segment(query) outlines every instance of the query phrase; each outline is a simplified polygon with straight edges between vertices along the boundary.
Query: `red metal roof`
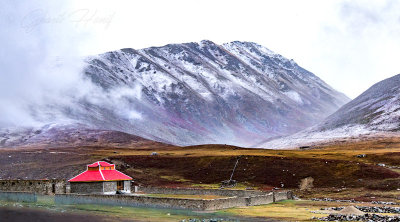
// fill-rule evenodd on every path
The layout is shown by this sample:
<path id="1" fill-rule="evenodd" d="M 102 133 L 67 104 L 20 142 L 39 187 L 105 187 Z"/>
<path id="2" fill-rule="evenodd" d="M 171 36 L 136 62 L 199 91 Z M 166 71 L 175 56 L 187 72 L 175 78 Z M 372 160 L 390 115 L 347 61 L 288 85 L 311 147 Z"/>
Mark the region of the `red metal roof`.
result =
<path id="1" fill-rule="evenodd" d="M 101 175 L 100 171 L 86 171 L 69 180 L 69 182 L 76 182 L 93 181 L 102 181 L 104 180 L 102 176 Z"/>
<path id="2" fill-rule="evenodd" d="M 100 166 L 105 167 L 109 167 L 114 166 L 114 164 L 110 164 L 104 161 L 100 161 L 96 162 L 92 164 L 88 165 L 88 167 L 96 167 L 100 165 Z"/>
<path id="3" fill-rule="evenodd" d="M 103 181 L 107 181 L 128 180 L 132 180 L 132 178 L 114 169 L 112 170 L 101 170 L 101 168 L 97 170 L 87 170 L 73 178 L 68 181 L 71 182 L 88 182 Z M 100 163 L 100 166 L 114 166 L 108 163 L 107 164 L 109 165 L 102 165 L 102 162 L 96 162 L 96 163 L 87 166 L 90 167 L 95 167 L 99 165 Z"/>
<path id="4" fill-rule="evenodd" d="M 116 170 L 101 170 L 102 173 L 106 181 L 115 180 L 132 180 L 132 178 Z"/>

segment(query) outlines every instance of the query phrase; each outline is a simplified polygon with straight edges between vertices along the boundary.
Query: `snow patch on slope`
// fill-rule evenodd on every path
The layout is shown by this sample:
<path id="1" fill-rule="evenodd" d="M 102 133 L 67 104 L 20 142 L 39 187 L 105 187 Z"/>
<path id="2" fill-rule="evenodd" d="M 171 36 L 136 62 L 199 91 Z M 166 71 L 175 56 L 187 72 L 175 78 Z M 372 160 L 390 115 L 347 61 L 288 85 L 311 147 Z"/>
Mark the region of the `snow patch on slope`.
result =
<path id="1" fill-rule="evenodd" d="M 332 142 L 351 137 L 359 137 L 359 136 L 373 133 L 375 132 L 363 126 L 359 125 L 354 125 L 352 126 L 348 126 L 336 129 L 324 131 L 304 131 L 288 136 L 273 140 L 262 144 L 258 144 L 256 148 L 279 149 L 287 149 L 298 148 L 302 146 L 309 146 L 314 145 L 319 143 L 323 143 Z"/>
<path id="2" fill-rule="evenodd" d="M 287 91 L 289 92 L 284 92 L 284 94 L 297 103 L 301 105 L 304 104 L 304 103 L 301 97 L 297 92 L 293 91 Z"/>

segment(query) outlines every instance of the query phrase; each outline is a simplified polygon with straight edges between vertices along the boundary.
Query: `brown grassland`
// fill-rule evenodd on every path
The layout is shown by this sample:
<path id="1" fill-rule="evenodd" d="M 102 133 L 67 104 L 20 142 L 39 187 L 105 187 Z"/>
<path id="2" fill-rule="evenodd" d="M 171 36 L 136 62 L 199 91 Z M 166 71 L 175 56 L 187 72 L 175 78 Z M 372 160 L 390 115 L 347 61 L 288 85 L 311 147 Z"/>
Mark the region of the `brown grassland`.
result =
<path id="1" fill-rule="evenodd" d="M 314 177 L 314 187 L 312 191 L 302 192 L 295 190 L 300 197 L 323 197 L 352 198 L 370 200 L 377 198 L 394 200 L 399 196 L 400 180 L 400 138 L 393 137 L 352 142 L 342 142 L 306 149 L 284 150 L 260 149 L 243 148 L 225 145 L 205 145 L 185 147 L 180 147 L 162 144 L 142 144 L 116 148 L 108 146 L 63 147 L 51 148 L 25 148 L 1 149 L 0 162 L 2 166 L 1 178 L 69 178 L 83 170 L 86 164 L 99 160 L 110 160 L 116 163 L 122 171 L 133 177 L 137 184 L 156 186 L 175 187 L 196 187 L 217 188 L 220 182 L 229 178 L 231 172 L 236 159 L 241 156 L 234 178 L 239 182 L 242 188 L 250 187 L 256 189 L 268 190 L 274 187 L 296 189 L 303 178 Z M 356 157 L 364 153 L 365 157 Z M 150 155 L 154 151 L 158 155 Z"/>
<path id="2" fill-rule="evenodd" d="M 312 198 L 353 199 L 367 202 L 380 200 L 400 203 L 400 138 L 395 137 L 333 143 L 322 146 L 291 150 L 253 149 L 224 145 L 207 145 L 184 147 L 173 146 L 160 143 L 140 143 L 123 146 L 116 146 L 107 144 L 91 146 L 51 147 L 41 148 L 29 147 L 4 149 L 0 149 L 0 179 L 13 178 L 27 179 L 32 178 L 70 178 L 84 170 L 86 164 L 100 160 L 107 160 L 117 164 L 118 169 L 134 178 L 136 184 L 152 186 L 173 187 L 218 188 L 221 181 L 229 178 L 236 159 L 240 156 L 240 160 L 233 178 L 239 182 L 237 189 L 250 189 L 270 190 L 274 188 L 293 190 L 303 201 L 286 201 L 269 205 L 230 209 L 218 211 L 216 215 L 234 215 L 249 218 L 261 218 L 260 222 L 266 219 L 297 221 L 309 221 L 312 216 L 320 217 L 325 215 L 312 213 L 323 207 L 344 206 L 350 203 L 343 203 L 306 201 Z M 134 214 L 138 219 L 157 213 L 155 220 L 175 221 L 186 216 L 175 216 L 174 220 L 157 211 L 145 212 L 140 216 L 137 209 L 116 209 L 114 213 L 109 208 L 106 212 L 120 218 L 131 218 Z M 306 177 L 312 177 L 314 187 L 306 192 L 298 189 L 300 181 Z M 102 214 L 102 206 L 92 206 L 94 210 L 88 211 L 82 206 L 82 213 L 93 212 Z M 151 155 L 154 151 L 158 155 Z"/>

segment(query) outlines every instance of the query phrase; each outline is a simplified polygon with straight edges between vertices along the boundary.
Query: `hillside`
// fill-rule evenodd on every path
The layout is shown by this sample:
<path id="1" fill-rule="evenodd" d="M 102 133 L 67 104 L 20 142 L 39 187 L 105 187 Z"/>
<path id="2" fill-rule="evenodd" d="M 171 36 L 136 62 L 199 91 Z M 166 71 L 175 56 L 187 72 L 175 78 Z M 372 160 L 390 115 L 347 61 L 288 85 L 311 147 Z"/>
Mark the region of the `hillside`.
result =
<path id="1" fill-rule="evenodd" d="M 340 140 L 358 140 L 367 139 L 375 137 L 388 137 L 399 136 L 400 126 L 400 74 L 386 79 L 375 84 L 359 96 L 342 107 L 319 124 L 296 134 L 259 144 L 258 147 L 281 148 L 286 148 L 325 143 Z"/>
<path id="2" fill-rule="evenodd" d="M 56 124 L 51 125 L 46 125 L 40 128 L 24 128 L 8 129 L 0 131 L 0 146 L 7 147 L 31 148 L 62 147 L 70 147 L 89 146 L 94 147 L 99 146 L 122 147 L 120 146 L 137 148 L 148 147 L 166 147 L 170 145 L 157 142 L 133 135 L 118 131 L 93 129 L 89 128 L 85 125 L 70 124 L 66 125 Z"/>
<path id="3" fill-rule="evenodd" d="M 80 146 L 39 149 L 0 149 L 0 161 L 3 165 L 3 169 L 0 173 L 0 178 L 55 178 L 68 179 L 81 172 L 89 164 L 96 161 L 103 160 L 116 164 L 119 170 L 133 177 L 136 183 L 145 186 L 190 187 L 218 188 L 221 181 L 228 179 L 238 157 L 241 157 L 237 166 L 233 179 L 238 180 L 241 187 L 255 187 L 261 189 L 270 189 L 274 187 L 296 189 L 302 179 L 310 176 L 314 178 L 315 189 L 330 189 L 339 196 L 337 188 L 359 189 L 355 194 L 357 196 L 360 188 L 368 188 L 374 190 L 391 190 L 395 192 L 400 182 L 399 165 L 399 156 L 400 138 L 393 138 L 368 142 L 350 143 L 334 146 L 329 146 L 322 149 L 300 150 L 276 150 L 243 148 L 224 145 L 207 145 L 184 147 L 165 146 L 161 144 L 152 146 L 141 145 L 126 147 L 100 146 L 84 147 Z M 372 191 L 367 190 L 364 198 L 369 198 Z M 394 193 L 387 193 L 386 197 L 395 198 Z M 365 154 L 364 158 L 356 157 L 361 154 Z M 151 155 L 154 151 L 158 155 Z M 386 164 L 385 168 L 380 164 Z"/>

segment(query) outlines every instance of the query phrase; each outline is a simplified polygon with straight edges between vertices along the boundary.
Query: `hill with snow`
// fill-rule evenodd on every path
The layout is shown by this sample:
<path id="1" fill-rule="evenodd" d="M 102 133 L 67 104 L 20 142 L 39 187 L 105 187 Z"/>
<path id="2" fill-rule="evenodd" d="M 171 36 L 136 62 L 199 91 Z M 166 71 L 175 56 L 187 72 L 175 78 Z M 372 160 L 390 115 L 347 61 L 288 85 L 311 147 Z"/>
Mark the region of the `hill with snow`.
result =
<path id="1" fill-rule="evenodd" d="M 332 88 L 314 74 L 301 67 L 296 63 L 255 43 L 237 41 L 219 45 L 207 40 L 201 42 L 165 45 L 161 47 L 152 47 L 138 50 L 127 48 L 89 57 L 85 59 L 84 76 L 100 89 L 91 97 L 87 96 L 68 106 L 58 107 L 53 105 L 49 107 L 75 123 L 84 125 L 96 129 L 120 131 L 157 141 L 178 145 L 213 144 L 211 143 L 251 146 L 271 138 L 295 133 L 319 122 L 349 101 L 348 97 Z M 7 145 L 7 134 L 3 134 L 2 144 Z M 57 124 L 57 119 L 53 119 L 51 124 Z M 38 109 L 36 113 L 43 112 Z"/>
<path id="2" fill-rule="evenodd" d="M 369 137 L 378 135 L 383 136 L 390 136 L 397 135 L 400 130 L 400 74 L 384 80 L 375 84 L 359 96 L 339 109 L 338 111 L 328 117 L 319 124 L 296 134 L 256 145 L 259 147 L 278 148 L 288 148 L 320 143 L 343 139 L 365 137 Z"/>

